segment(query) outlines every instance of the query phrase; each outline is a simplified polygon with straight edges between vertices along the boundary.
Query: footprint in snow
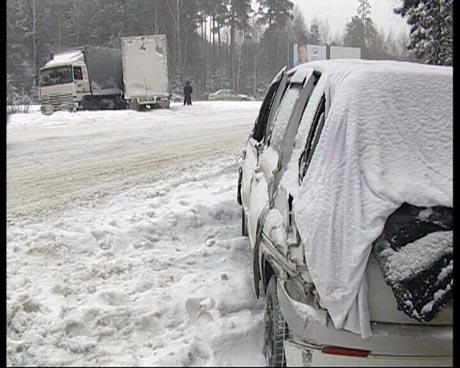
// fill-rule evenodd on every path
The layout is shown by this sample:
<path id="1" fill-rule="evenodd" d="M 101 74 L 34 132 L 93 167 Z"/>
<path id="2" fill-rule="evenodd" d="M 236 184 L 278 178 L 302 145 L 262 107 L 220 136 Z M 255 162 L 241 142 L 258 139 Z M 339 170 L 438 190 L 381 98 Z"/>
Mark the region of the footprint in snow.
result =
<path id="1" fill-rule="evenodd" d="M 64 331 L 67 336 L 72 337 L 79 336 L 85 334 L 86 326 L 85 322 L 74 320 L 67 320 L 65 326 Z"/>

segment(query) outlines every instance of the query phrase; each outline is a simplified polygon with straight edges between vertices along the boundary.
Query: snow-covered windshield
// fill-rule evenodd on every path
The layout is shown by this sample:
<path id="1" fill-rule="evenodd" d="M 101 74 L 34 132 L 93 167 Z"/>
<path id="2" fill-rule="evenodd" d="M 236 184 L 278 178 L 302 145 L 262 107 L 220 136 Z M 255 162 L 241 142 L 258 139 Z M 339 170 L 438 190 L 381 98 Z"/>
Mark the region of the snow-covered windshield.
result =
<path id="1" fill-rule="evenodd" d="M 46 86 L 69 83 L 73 82 L 72 71 L 72 66 L 59 66 L 61 67 L 56 67 L 42 70 L 40 76 L 40 86 Z"/>

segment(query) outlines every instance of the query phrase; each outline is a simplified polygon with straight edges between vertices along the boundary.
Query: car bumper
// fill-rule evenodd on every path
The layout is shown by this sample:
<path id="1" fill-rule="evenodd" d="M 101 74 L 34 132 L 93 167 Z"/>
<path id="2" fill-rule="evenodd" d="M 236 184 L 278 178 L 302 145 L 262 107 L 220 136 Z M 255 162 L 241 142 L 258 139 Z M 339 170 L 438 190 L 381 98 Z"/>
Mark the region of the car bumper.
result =
<path id="1" fill-rule="evenodd" d="M 323 366 L 352 366 L 356 367 L 361 366 L 396 366 L 400 367 L 405 366 L 453 366 L 453 361 L 452 356 L 448 357 L 442 356 L 406 356 L 374 355 L 371 354 L 366 357 L 357 357 L 342 355 L 327 354 L 322 352 L 322 348 L 308 344 L 295 342 L 287 340 L 285 344 L 286 363 L 288 367 Z"/>
<path id="2" fill-rule="evenodd" d="M 324 362 L 329 366 L 331 359 L 341 366 L 344 359 L 350 361 L 350 365 L 386 365 L 390 364 L 401 365 L 452 365 L 453 347 L 453 331 L 452 326 L 409 325 L 385 323 L 372 323 L 372 337 L 363 340 L 360 335 L 341 329 L 336 329 L 325 311 L 316 307 L 311 299 L 311 303 L 295 301 L 289 294 L 281 280 L 278 284 L 278 295 L 281 311 L 289 327 L 290 335 L 286 345 L 289 352 L 298 351 L 293 356 L 297 365 L 300 356 L 304 360 L 309 357 L 312 362 Z M 321 353 L 325 346 L 331 346 L 368 351 L 369 355 L 365 357 L 347 357 Z"/>
<path id="3" fill-rule="evenodd" d="M 136 99 L 138 104 L 141 105 L 161 105 L 166 104 L 170 101 L 169 96 L 145 96 Z"/>

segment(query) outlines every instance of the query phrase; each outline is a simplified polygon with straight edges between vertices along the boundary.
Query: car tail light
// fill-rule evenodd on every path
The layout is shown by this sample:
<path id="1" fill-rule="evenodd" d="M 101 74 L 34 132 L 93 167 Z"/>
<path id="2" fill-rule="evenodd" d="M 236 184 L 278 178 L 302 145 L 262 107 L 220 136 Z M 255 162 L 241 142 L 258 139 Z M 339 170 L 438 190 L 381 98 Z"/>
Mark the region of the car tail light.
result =
<path id="1" fill-rule="evenodd" d="M 349 356 L 362 357 L 366 357 L 368 356 L 370 352 L 365 350 L 353 349 L 340 347 L 332 346 L 326 346 L 322 348 L 322 353 L 325 354 L 345 355 Z"/>

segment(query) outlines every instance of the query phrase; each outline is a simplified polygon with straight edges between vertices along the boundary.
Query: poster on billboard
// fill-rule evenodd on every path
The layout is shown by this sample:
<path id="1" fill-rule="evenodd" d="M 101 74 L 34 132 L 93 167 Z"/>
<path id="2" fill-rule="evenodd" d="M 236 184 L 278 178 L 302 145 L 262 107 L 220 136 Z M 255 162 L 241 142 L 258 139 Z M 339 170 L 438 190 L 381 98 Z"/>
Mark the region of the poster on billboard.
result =
<path id="1" fill-rule="evenodd" d="M 327 59 L 326 45 L 293 44 L 293 49 L 292 47 L 293 53 L 292 58 L 293 62 L 292 66 L 296 66 L 308 62 L 318 60 L 323 60 Z"/>

